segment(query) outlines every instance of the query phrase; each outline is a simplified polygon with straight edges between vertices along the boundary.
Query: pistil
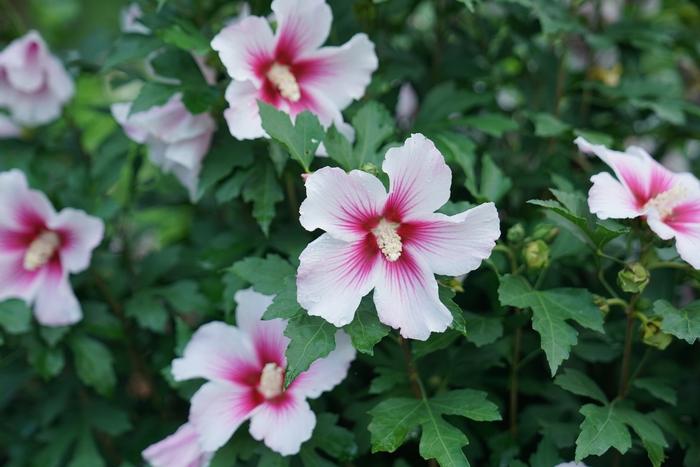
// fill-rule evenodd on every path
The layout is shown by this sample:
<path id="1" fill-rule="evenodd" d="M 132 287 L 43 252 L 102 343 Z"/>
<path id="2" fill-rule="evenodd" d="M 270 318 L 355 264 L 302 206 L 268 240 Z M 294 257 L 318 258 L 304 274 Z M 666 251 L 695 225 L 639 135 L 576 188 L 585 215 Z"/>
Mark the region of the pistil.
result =
<path id="1" fill-rule="evenodd" d="M 267 72 L 266 76 L 283 97 L 293 102 L 299 101 L 301 97 L 301 93 L 299 85 L 294 75 L 288 66 L 277 63 L 273 63 Z"/>
<path id="2" fill-rule="evenodd" d="M 60 237 L 54 232 L 47 230 L 38 235 L 31 243 L 24 256 L 23 265 L 26 270 L 33 271 L 47 264 L 52 258 L 60 246 Z"/>
<path id="3" fill-rule="evenodd" d="M 388 261 L 393 262 L 400 258 L 402 251 L 402 240 L 397 232 L 398 224 L 390 222 L 385 219 L 381 219 L 379 223 L 372 231 L 377 241 L 377 245 Z"/>

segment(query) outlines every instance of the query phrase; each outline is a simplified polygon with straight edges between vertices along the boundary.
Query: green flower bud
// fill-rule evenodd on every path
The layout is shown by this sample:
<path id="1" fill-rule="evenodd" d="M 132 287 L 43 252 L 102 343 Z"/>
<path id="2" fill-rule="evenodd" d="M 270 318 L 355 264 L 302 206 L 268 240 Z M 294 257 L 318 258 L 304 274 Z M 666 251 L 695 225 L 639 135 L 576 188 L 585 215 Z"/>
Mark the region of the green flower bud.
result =
<path id="1" fill-rule="evenodd" d="M 522 224 L 518 223 L 512 227 L 507 231 L 507 239 L 508 243 L 515 245 L 519 245 L 524 240 L 525 236 L 525 230 Z"/>
<path id="2" fill-rule="evenodd" d="M 549 247 L 543 240 L 536 240 L 527 243 L 523 249 L 522 254 L 526 265 L 530 269 L 536 270 L 546 268 L 549 263 Z"/>
<path id="3" fill-rule="evenodd" d="M 363 164 L 359 169 L 363 171 L 376 176 L 379 172 L 378 168 L 375 164 L 368 162 Z"/>
<path id="4" fill-rule="evenodd" d="M 594 295 L 594 303 L 600 310 L 604 315 L 608 314 L 610 310 L 610 306 L 607 301 L 607 299 L 603 297 L 598 295 Z"/>
<path id="5" fill-rule="evenodd" d="M 559 232 L 558 228 L 552 225 L 548 224 L 539 224 L 535 229 L 532 238 L 542 240 L 546 242 L 552 242 Z"/>
<path id="6" fill-rule="evenodd" d="M 647 345 L 663 350 L 672 342 L 672 336 L 668 334 L 664 333 L 660 330 L 661 322 L 661 318 L 649 318 L 651 319 L 642 320 L 641 329 L 643 337 L 643 342 Z"/>
<path id="7" fill-rule="evenodd" d="M 618 273 L 618 284 L 623 291 L 630 293 L 642 293 L 650 281 L 650 275 L 647 269 L 640 263 L 634 263 L 629 265 Z"/>

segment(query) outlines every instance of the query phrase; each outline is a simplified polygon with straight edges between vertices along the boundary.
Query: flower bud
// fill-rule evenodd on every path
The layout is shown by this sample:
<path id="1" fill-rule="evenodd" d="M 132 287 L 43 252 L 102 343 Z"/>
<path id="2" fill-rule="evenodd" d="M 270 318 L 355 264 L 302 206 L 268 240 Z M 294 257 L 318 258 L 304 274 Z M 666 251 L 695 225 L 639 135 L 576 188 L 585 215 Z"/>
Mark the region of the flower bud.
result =
<path id="1" fill-rule="evenodd" d="M 618 284 L 623 291 L 630 293 L 642 293 L 650 281 L 650 275 L 647 269 L 640 263 L 635 263 L 628 265 L 618 273 Z"/>
<path id="2" fill-rule="evenodd" d="M 552 242 L 559 232 L 558 228 L 552 225 L 548 224 L 539 224 L 535 229 L 532 237 L 535 239 L 542 240 L 546 242 Z"/>
<path id="3" fill-rule="evenodd" d="M 521 223 L 516 224 L 507 231 L 507 239 L 508 243 L 515 245 L 521 244 L 525 236 L 525 230 Z"/>
<path id="4" fill-rule="evenodd" d="M 546 268 L 549 263 L 549 247 L 543 240 L 535 240 L 526 244 L 522 252 L 524 260 L 528 268 L 535 270 Z"/>
<path id="5" fill-rule="evenodd" d="M 641 330 L 643 337 L 643 342 L 647 345 L 663 350 L 672 342 L 672 336 L 662 332 L 660 328 L 662 319 L 654 317 L 649 319 L 642 319 Z"/>
<path id="6" fill-rule="evenodd" d="M 594 295 L 593 300 L 594 298 L 594 303 L 600 310 L 603 314 L 603 315 L 607 315 L 608 314 L 610 310 L 610 306 L 606 298 L 603 297 L 598 295 Z"/>
<path id="7" fill-rule="evenodd" d="M 359 169 L 363 171 L 376 176 L 378 175 L 379 171 L 376 165 L 372 163 L 368 162 L 363 164 Z"/>

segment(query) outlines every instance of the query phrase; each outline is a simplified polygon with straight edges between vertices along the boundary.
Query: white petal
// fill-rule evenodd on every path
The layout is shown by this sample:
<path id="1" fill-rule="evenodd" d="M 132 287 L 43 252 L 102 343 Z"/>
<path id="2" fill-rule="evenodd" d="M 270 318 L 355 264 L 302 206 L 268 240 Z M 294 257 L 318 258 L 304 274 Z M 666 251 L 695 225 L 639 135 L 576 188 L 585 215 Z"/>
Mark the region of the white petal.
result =
<path id="1" fill-rule="evenodd" d="M 62 266 L 70 272 L 80 272 L 89 266 L 93 249 L 99 245 L 102 240 L 104 232 L 104 224 L 100 219 L 88 215 L 83 211 L 67 208 L 62 211 L 49 223 L 48 227 L 61 233 L 63 241 L 60 251 Z"/>
<path id="2" fill-rule="evenodd" d="M 65 274 L 55 273 L 47 273 L 43 282 L 38 290 L 35 303 L 34 310 L 35 315 L 39 323 L 45 326 L 63 326 L 73 324 L 81 320 L 82 316 L 82 310 L 69 282 L 68 278 Z"/>
<path id="3" fill-rule="evenodd" d="M 345 325 L 351 322 L 363 296 L 369 293 L 374 286 L 380 258 L 375 246 L 373 250 L 366 249 L 364 239 L 350 243 L 335 239 L 328 234 L 324 234 L 309 244 L 300 256 L 300 264 L 297 275 L 297 297 L 299 304 L 307 310 L 310 315 L 319 316 L 338 327 Z"/>
<path id="4" fill-rule="evenodd" d="M 285 456 L 298 453 L 302 443 L 310 439 L 316 423 L 316 417 L 306 401 L 301 397 L 293 395 L 293 391 L 287 390 L 285 399 L 281 402 L 269 403 L 262 404 L 251 419 L 250 432 L 253 438 L 263 442 L 269 448 Z"/>
<path id="5" fill-rule="evenodd" d="M 11 298 L 15 298 L 23 300 L 30 305 L 33 302 L 40 287 L 44 281 L 46 271 L 43 267 L 35 271 L 28 271 L 23 268 L 24 251 L 15 251 L 17 252 L 4 253 L 0 254 L 0 302 Z"/>
<path id="6" fill-rule="evenodd" d="M 676 234 L 676 248 L 681 258 L 692 266 L 695 270 L 700 270 L 700 225 L 698 228 L 685 234 L 680 235 Z"/>
<path id="7" fill-rule="evenodd" d="M 196 392 L 192 398 L 189 418 L 198 434 L 201 446 L 204 451 L 215 451 L 226 443 L 240 425 L 248 419 L 256 407 L 251 393 L 254 389 L 234 383 L 218 382 L 210 382 L 205 384 Z"/>
<path id="8" fill-rule="evenodd" d="M 224 112 L 224 116 L 227 122 L 230 132 L 235 138 L 243 140 L 248 139 L 255 139 L 267 136 L 262 127 L 262 124 L 258 106 L 259 92 L 252 82 L 248 81 L 232 81 L 228 86 L 226 90 L 225 96 L 229 106 Z"/>
<path id="9" fill-rule="evenodd" d="M 15 138 L 21 136 L 21 128 L 14 123 L 10 118 L 0 113 L 0 139 L 4 139 Z"/>
<path id="10" fill-rule="evenodd" d="M 174 360 L 172 364 L 172 375 L 177 381 L 199 377 L 219 381 L 230 381 L 235 380 L 237 375 L 242 373 L 251 365 L 257 365 L 257 360 L 249 337 L 239 329 L 221 322 L 210 322 L 200 327 L 191 338 L 183 353 L 183 357 Z"/>
<path id="11" fill-rule="evenodd" d="M 386 210 L 403 221 L 416 220 L 437 210 L 449 200 L 451 180 L 451 172 L 442 155 L 431 141 L 421 134 L 413 134 L 406 141 L 402 147 L 388 149 L 382 168 L 389 175 L 390 185 L 389 195 L 386 206 Z"/>
<path id="12" fill-rule="evenodd" d="M 236 81 L 245 81 L 249 80 L 259 85 L 263 66 L 267 66 L 272 59 L 275 47 L 275 42 L 272 31 L 266 19 L 254 16 L 249 16 L 227 26 L 213 38 L 211 47 L 218 52 L 221 60 L 230 76 Z"/>
<path id="13" fill-rule="evenodd" d="M 267 363 L 274 363 L 282 367 L 286 366 L 286 359 L 284 354 L 289 343 L 289 339 L 284 334 L 287 322 L 281 319 L 262 320 L 262 316 L 272 302 L 272 297 L 261 294 L 250 288 L 236 292 L 235 299 L 237 304 L 236 315 L 237 325 L 253 342 L 260 368 Z"/>
<path id="14" fill-rule="evenodd" d="M 425 340 L 429 337 L 431 332 L 443 332 L 453 320 L 452 316 L 446 307 L 440 301 L 438 295 L 438 286 L 435 278 L 425 263 L 420 257 L 404 252 L 397 261 L 392 262 L 381 260 L 382 268 L 377 278 L 377 283 L 374 294 L 374 301 L 381 322 L 399 330 L 403 337 L 420 340 Z"/>
<path id="15" fill-rule="evenodd" d="M 236 323 L 239 329 L 249 335 L 253 333 L 257 326 L 262 320 L 263 314 L 272 303 L 273 297 L 259 293 L 251 288 L 236 291 L 234 298 L 237 305 L 236 310 Z"/>
<path id="16" fill-rule="evenodd" d="M 362 238 L 366 235 L 367 229 L 364 224 L 368 221 L 378 218 L 382 211 L 387 196 L 384 187 L 377 178 L 369 174 L 355 169 L 349 174 L 338 168 L 325 167 L 310 175 L 305 182 L 307 196 L 300 208 L 300 222 L 305 229 L 311 231 L 318 229 L 324 230 L 337 239 L 350 241 Z"/>
<path id="17" fill-rule="evenodd" d="M 294 381 L 290 387 L 294 392 L 308 398 L 317 398 L 324 392 L 329 391 L 339 384 L 346 378 L 350 365 L 355 358 L 356 352 L 348 335 L 344 332 L 340 330 L 336 332 L 335 339 L 336 347 L 329 355 L 316 361 L 310 366 L 308 370 L 300 374 Z"/>
<path id="18" fill-rule="evenodd" d="M 145 449 L 142 454 L 145 460 L 153 467 L 205 467 L 209 465 L 209 461 L 212 457 L 212 453 L 205 453 L 199 445 L 198 436 L 192 424 L 186 422 L 173 434 Z"/>
<path id="19" fill-rule="evenodd" d="M 14 169 L 9 171 L 0 173 L 0 217 L 0 228 L 18 231 L 29 231 L 41 227 L 50 221 L 55 215 L 55 211 L 47 197 L 41 192 L 30 189 L 25 176 L 21 171 Z"/>
<path id="20" fill-rule="evenodd" d="M 339 47 L 325 47 L 312 54 L 305 59 L 312 71 L 299 78 L 303 90 L 310 88 L 315 96 L 321 93 L 332 102 L 335 108 L 342 110 L 353 101 L 361 98 L 370 82 L 372 73 L 378 68 L 378 60 L 374 49 L 374 45 L 365 34 L 356 34 L 350 41 Z"/>
<path id="21" fill-rule="evenodd" d="M 627 187 L 614 178 L 609 173 L 605 172 L 591 177 L 592 186 L 588 195 L 588 203 L 590 211 L 601 219 L 629 219 L 638 217 L 643 214 L 634 196 Z"/>
<path id="22" fill-rule="evenodd" d="M 282 51 L 292 59 L 305 55 L 314 51 L 324 43 L 329 34 L 332 20 L 332 13 L 330 7 L 322 0 L 274 0 L 271 7 L 277 21 L 278 27 L 276 32 L 277 50 Z"/>
<path id="23" fill-rule="evenodd" d="M 482 261 L 489 257 L 500 234 L 498 213 L 493 203 L 486 203 L 454 216 L 447 216 L 440 214 L 434 214 L 422 221 L 402 227 L 412 232 L 404 241 L 405 248 L 417 253 L 424 259 L 432 272 L 438 274 L 456 276 L 465 274 L 478 268 Z"/>

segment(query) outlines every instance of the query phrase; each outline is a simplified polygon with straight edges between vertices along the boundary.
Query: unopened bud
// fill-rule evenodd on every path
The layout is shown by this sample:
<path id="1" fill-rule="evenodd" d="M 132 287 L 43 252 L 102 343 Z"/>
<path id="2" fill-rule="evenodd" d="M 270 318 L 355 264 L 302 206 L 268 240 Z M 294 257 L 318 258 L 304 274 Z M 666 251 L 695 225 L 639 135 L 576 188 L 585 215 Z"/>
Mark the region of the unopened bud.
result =
<path id="1" fill-rule="evenodd" d="M 507 240 L 509 244 L 516 245 L 520 245 L 525 237 L 525 230 L 521 223 L 516 224 L 507 231 Z"/>
<path id="2" fill-rule="evenodd" d="M 604 315 L 608 314 L 610 310 L 610 306 L 606 298 L 603 297 L 598 295 L 594 295 L 594 303 L 600 310 Z"/>
<path id="3" fill-rule="evenodd" d="M 368 162 L 363 164 L 359 169 L 363 171 L 376 176 L 379 172 L 378 168 L 375 164 Z"/>
<path id="4" fill-rule="evenodd" d="M 634 263 L 627 266 L 618 273 L 618 284 L 623 291 L 630 293 L 642 293 L 650 281 L 650 275 L 647 269 L 640 263 Z"/>
<path id="5" fill-rule="evenodd" d="M 535 270 L 546 268 L 549 263 L 549 247 L 543 240 L 535 240 L 526 244 L 522 252 L 524 260 L 528 268 Z"/>
<path id="6" fill-rule="evenodd" d="M 459 293 L 464 292 L 463 283 L 464 277 L 466 276 L 460 276 L 456 277 L 453 277 L 448 280 L 445 285 L 446 285 L 453 291 L 457 293 Z"/>
<path id="7" fill-rule="evenodd" d="M 661 331 L 660 327 L 661 325 L 661 318 L 645 318 L 642 319 L 641 330 L 643 337 L 643 342 L 647 345 L 663 350 L 672 342 L 672 336 Z"/>
<path id="8" fill-rule="evenodd" d="M 555 239 L 559 232 L 558 228 L 549 224 L 541 224 L 536 227 L 532 236 L 535 240 L 536 239 L 542 240 L 549 243 Z"/>

